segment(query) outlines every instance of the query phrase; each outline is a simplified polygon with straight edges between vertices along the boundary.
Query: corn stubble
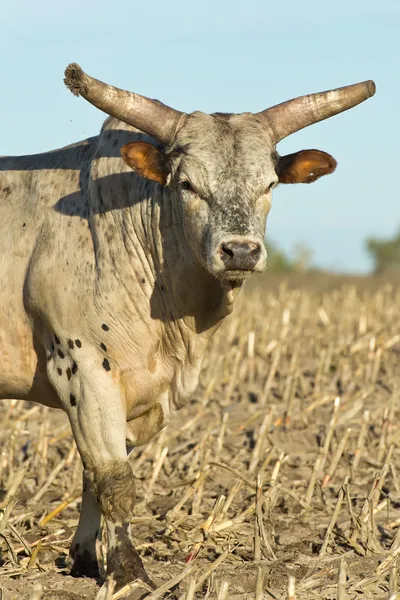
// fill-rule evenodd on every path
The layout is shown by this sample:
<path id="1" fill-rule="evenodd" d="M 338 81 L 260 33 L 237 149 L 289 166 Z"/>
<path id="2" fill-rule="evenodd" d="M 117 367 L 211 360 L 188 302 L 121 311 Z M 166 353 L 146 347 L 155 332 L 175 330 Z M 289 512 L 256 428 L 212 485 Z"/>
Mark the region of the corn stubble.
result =
<path id="1" fill-rule="evenodd" d="M 193 401 L 148 446 L 134 450 L 131 461 L 137 480 L 137 506 L 132 518 L 137 547 L 151 576 L 160 584 L 148 598 L 203 599 L 312 599 L 400 598 L 397 564 L 400 554 L 399 408 L 400 380 L 400 286 L 383 280 L 329 279 L 315 275 L 293 281 L 264 277 L 261 283 L 251 285 L 238 300 L 239 305 L 214 338 L 205 358 L 200 387 Z M 69 545 L 77 522 L 81 490 L 81 465 L 65 416 L 42 407 L 11 401 L 0 405 L 0 565 L 0 586 L 2 599 L 41 600 L 84 598 L 94 600 L 98 589 L 95 581 L 66 577 Z M 124 590 L 115 592 L 110 582 L 109 598 L 123 598 Z"/>

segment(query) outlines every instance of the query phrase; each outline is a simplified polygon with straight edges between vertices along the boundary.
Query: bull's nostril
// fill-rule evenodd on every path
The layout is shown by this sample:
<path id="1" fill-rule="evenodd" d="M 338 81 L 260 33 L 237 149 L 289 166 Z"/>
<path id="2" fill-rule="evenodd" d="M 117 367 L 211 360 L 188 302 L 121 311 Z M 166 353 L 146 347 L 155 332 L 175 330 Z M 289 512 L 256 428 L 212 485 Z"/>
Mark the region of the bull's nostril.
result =
<path id="1" fill-rule="evenodd" d="M 225 270 L 230 270 L 249 271 L 254 270 L 260 258 L 262 246 L 259 242 L 245 239 L 231 240 L 227 240 L 221 243 L 218 250 L 219 256 L 223 263 Z"/>
<path id="2" fill-rule="evenodd" d="M 224 244 L 223 243 L 221 249 L 223 254 L 225 254 L 231 258 L 235 257 L 234 256 L 234 254 L 233 250 L 226 245 Z"/>

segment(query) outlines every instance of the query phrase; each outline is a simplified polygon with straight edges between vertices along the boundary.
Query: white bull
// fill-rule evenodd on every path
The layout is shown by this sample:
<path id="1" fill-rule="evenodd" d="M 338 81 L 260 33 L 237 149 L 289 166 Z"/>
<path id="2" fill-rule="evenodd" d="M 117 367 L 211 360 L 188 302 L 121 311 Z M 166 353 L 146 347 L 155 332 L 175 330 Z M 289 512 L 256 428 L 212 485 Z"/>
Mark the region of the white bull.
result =
<path id="1" fill-rule="evenodd" d="M 108 86 L 84 74 L 76 64 L 67 67 L 65 85 L 110 115 L 98 136 L 43 155 L 0 158 L 0 397 L 29 400 L 64 410 L 68 416 L 84 468 L 84 487 L 81 516 L 71 549 L 74 575 L 99 575 L 100 518 L 103 513 L 108 533 L 107 573 L 116 579 L 118 586 L 139 578 L 151 585 L 131 538 L 130 518 L 134 505 L 134 479 L 126 451 L 127 422 L 136 444 L 143 444 L 158 432 L 195 391 L 202 361 L 209 339 L 232 308 L 240 286 L 251 273 L 265 269 L 266 255 L 263 241 L 272 188 L 279 183 L 308 183 L 334 170 L 337 162 L 327 153 L 310 149 L 280 158 L 275 145 L 288 134 L 359 104 L 374 94 L 375 88 L 371 81 L 291 100 L 257 114 L 184 114 L 155 101 Z"/>

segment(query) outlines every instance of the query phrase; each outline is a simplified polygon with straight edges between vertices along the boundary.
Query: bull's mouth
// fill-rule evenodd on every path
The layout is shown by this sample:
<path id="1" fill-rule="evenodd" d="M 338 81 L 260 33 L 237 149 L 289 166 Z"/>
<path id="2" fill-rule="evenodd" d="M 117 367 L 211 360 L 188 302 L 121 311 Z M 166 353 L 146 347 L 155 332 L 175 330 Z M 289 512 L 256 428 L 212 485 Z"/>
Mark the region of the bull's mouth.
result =
<path id="1" fill-rule="evenodd" d="M 244 282 L 255 271 L 249 270 L 228 270 L 218 274 L 222 289 L 229 294 L 230 292 L 234 292 L 235 289 L 241 288 Z"/>
<path id="2" fill-rule="evenodd" d="M 218 274 L 218 278 L 223 282 L 231 282 L 240 281 L 242 282 L 252 275 L 254 272 L 254 270 L 248 270 L 242 269 L 244 270 L 227 270 L 223 271 Z"/>
<path id="3" fill-rule="evenodd" d="M 226 294 L 226 298 L 228 306 L 232 306 L 237 295 L 245 280 L 249 278 L 254 272 L 254 270 L 240 270 L 236 269 L 234 270 L 223 270 L 214 275 L 219 281 L 222 288 Z"/>

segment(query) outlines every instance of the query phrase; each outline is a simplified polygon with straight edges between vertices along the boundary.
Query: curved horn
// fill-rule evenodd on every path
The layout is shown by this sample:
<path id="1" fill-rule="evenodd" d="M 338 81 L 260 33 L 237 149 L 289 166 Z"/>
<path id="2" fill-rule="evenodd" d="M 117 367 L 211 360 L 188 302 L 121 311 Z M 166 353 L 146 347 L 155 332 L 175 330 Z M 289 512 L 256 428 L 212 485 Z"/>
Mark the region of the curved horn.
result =
<path id="1" fill-rule="evenodd" d="M 66 68 L 64 82 L 70 91 L 77 96 L 81 96 L 98 108 L 108 114 L 154 137 L 163 143 L 168 143 L 176 131 L 180 119 L 184 113 L 173 109 L 156 100 L 150 99 L 141 95 L 126 91 L 104 83 L 86 74 L 77 63 L 72 63 Z"/>
<path id="2" fill-rule="evenodd" d="M 308 126 L 333 116 L 341 112 L 349 109 L 366 100 L 375 94 L 376 89 L 374 81 L 367 81 L 351 85 L 328 91 L 298 97 L 274 106 L 257 114 L 266 117 L 274 133 L 275 142 L 277 143 L 289 135 L 298 131 Z"/>

